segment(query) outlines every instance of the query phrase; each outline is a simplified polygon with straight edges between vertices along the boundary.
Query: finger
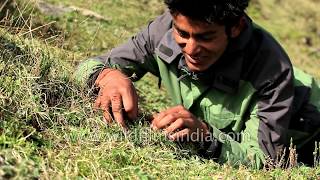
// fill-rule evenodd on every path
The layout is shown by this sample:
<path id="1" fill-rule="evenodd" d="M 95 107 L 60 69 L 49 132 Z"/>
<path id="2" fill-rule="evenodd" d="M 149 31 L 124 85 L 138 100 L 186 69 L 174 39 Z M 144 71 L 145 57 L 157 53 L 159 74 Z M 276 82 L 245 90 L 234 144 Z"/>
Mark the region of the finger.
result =
<path id="1" fill-rule="evenodd" d="M 107 97 L 100 97 L 100 108 L 104 111 L 108 111 L 109 113 L 110 109 L 111 101 L 109 98 L 110 97 L 105 96 Z"/>
<path id="2" fill-rule="evenodd" d="M 114 94 L 111 97 L 112 113 L 116 122 L 122 127 L 126 129 L 127 129 L 126 125 L 125 124 L 122 112 L 122 102 L 120 94 L 116 94 L 118 93 Z"/>
<path id="3" fill-rule="evenodd" d="M 94 106 L 94 110 L 98 110 L 100 108 L 101 102 L 101 98 L 99 95 L 95 101 Z"/>
<path id="4" fill-rule="evenodd" d="M 162 110 L 162 112 L 155 114 L 152 115 L 153 120 L 152 118 L 152 125 L 151 123 L 152 126 L 162 119 L 166 116 L 166 112 L 165 114 Z"/>
<path id="5" fill-rule="evenodd" d="M 182 105 L 179 105 L 172 107 L 164 111 L 163 112 L 163 113 L 168 114 L 175 113 L 179 113 L 186 110 Z"/>
<path id="6" fill-rule="evenodd" d="M 95 85 L 99 85 L 101 81 L 106 75 L 108 73 L 104 73 L 104 71 L 100 72 L 100 73 L 97 78 L 95 82 Z"/>
<path id="7" fill-rule="evenodd" d="M 150 126 L 153 130 L 158 130 L 157 125 L 156 125 L 158 122 L 159 121 L 163 118 L 166 114 L 162 112 L 155 114 L 152 115 L 152 118 Z"/>
<path id="8" fill-rule="evenodd" d="M 103 109 L 103 115 L 104 119 L 108 124 L 112 123 L 112 116 L 110 111 L 110 107 L 111 103 L 110 99 L 105 99 L 101 104 L 101 106 L 100 104 L 102 111 Z"/>
<path id="9" fill-rule="evenodd" d="M 188 138 L 189 135 L 190 137 L 191 131 L 191 130 L 187 128 L 185 129 L 184 129 L 173 134 L 169 135 L 168 136 L 169 139 L 173 141 L 183 141 L 183 140 Z"/>
<path id="10" fill-rule="evenodd" d="M 134 88 L 133 86 L 132 89 L 128 89 L 122 94 L 123 104 L 124 109 L 130 119 L 133 120 L 137 118 L 138 112 L 138 97 Z"/>
<path id="11" fill-rule="evenodd" d="M 171 124 L 169 124 L 171 125 L 167 127 L 164 132 L 166 134 L 171 134 L 175 132 L 179 129 L 182 129 L 186 127 L 185 124 L 187 120 L 180 118 L 178 119 Z"/>
<path id="12" fill-rule="evenodd" d="M 153 121 L 152 126 L 153 124 L 153 129 L 162 129 L 167 127 L 168 126 L 169 126 L 178 119 L 180 115 L 177 113 L 173 113 L 169 114 L 165 116 L 161 119 L 159 118 Z"/>
<path id="13" fill-rule="evenodd" d="M 109 111 L 105 111 L 103 112 L 103 116 L 104 120 L 108 123 L 106 124 L 111 124 L 112 122 L 112 117 Z"/>
<path id="14" fill-rule="evenodd" d="M 154 115 L 154 120 L 161 119 L 165 116 L 169 114 L 175 113 L 179 113 L 186 110 L 182 105 L 178 105 L 178 106 L 173 107 L 159 113 Z"/>
<path id="15" fill-rule="evenodd" d="M 184 123 L 188 123 L 183 125 L 187 127 L 192 127 L 193 125 L 191 119 L 194 119 L 194 117 L 190 112 L 186 110 L 183 110 L 181 111 L 165 115 L 167 114 L 164 113 L 162 114 L 157 116 L 152 122 L 152 124 L 151 126 L 156 129 L 160 129 L 165 128 L 175 121 L 180 118 L 186 120 L 186 122 Z"/>

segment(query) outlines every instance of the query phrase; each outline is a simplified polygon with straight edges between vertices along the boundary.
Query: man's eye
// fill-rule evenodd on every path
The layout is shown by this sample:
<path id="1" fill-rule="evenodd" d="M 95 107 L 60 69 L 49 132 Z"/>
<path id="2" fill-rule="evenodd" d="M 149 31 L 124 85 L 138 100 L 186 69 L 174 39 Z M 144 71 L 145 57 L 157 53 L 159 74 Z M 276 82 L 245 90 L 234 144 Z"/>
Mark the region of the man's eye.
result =
<path id="1" fill-rule="evenodd" d="M 189 36 L 190 35 L 186 32 L 182 31 L 177 31 L 179 35 L 180 36 L 184 38 L 188 38 Z"/>
<path id="2" fill-rule="evenodd" d="M 199 35 L 198 40 L 203 41 L 210 41 L 214 39 L 214 36 L 200 36 Z"/>

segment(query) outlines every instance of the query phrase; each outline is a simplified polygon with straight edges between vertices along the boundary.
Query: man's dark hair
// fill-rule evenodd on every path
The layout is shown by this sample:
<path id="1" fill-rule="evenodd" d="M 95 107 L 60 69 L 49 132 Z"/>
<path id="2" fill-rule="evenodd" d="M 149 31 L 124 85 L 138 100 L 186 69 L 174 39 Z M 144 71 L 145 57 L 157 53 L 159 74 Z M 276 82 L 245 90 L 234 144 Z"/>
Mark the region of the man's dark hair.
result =
<path id="1" fill-rule="evenodd" d="M 168 7 L 172 15 L 181 14 L 188 17 L 192 19 L 198 20 L 209 23 L 215 23 L 228 26 L 232 26 L 238 22 L 241 16 L 243 16 L 245 10 L 249 4 L 249 0 L 192 0 L 163 0 Z"/>

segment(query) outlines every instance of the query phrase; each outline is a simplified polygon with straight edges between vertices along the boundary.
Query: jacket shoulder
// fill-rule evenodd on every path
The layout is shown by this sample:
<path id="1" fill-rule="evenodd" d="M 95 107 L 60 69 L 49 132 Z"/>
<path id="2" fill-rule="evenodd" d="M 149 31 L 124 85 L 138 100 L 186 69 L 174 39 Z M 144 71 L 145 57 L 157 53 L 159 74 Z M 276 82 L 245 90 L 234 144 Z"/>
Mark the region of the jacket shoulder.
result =
<path id="1" fill-rule="evenodd" d="M 150 41 L 153 45 L 154 48 L 158 46 L 158 45 L 161 40 L 165 35 L 172 27 L 172 17 L 169 11 L 166 11 L 166 12 L 159 16 L 153 21 L 149 23 L 147 30 L 150 32 L 148 32 L 150 40 Z"/>
<path id="2" fill-rule="evenodd" d="M 254 24 L 253 34 L 252 38 L 250 42 L 247 47 L 246 53 L 250 55 L 246 59 L 245 67 L 246 69 L 245 73 L 244 78 L 250 81 L 256 89 L 260 89 L 265 85 L 281 79 L 284 81 L 291 81 L 293 77 L 293 68 L 289 57 L 286 52 L 277 40 L 268 32 L 262 28 Z"/>

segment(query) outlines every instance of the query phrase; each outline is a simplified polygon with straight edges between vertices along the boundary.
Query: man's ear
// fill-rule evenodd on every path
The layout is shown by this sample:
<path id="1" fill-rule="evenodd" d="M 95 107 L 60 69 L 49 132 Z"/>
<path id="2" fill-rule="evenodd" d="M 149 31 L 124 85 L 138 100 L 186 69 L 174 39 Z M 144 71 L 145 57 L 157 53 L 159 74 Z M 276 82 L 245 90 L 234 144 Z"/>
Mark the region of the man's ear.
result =
<path id="1" fill-rule="evenodd" d="M 232 27 L 231 30 L 231 38 L 235 38 L 239 36 L 242 31 L 246 26 L 247 25 L 246 22 L 245 18 L 243 15 L 239 20 L 239 22 Z"/>

